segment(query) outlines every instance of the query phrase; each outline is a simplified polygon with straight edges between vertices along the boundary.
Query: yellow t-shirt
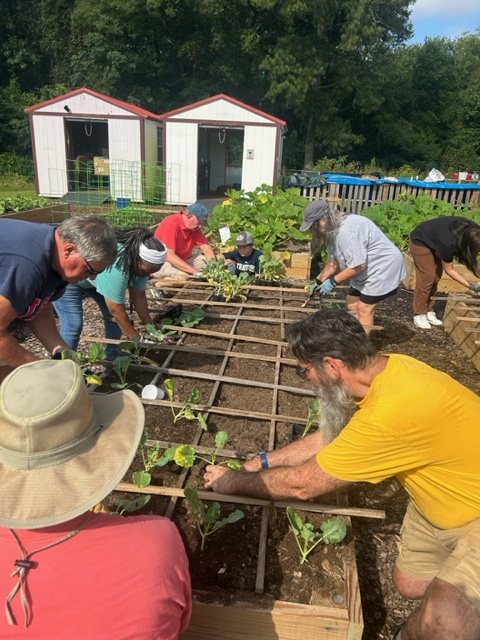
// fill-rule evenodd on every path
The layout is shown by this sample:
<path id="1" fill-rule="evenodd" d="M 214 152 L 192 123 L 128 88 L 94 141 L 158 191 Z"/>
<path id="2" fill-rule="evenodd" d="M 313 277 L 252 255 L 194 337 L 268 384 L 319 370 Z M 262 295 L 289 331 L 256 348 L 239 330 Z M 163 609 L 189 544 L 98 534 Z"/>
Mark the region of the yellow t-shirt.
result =
<path id="1" fill-rule="evenodd" d="M 394 475 L 405 488 L 418 511 L 434 526 L 444 529 L 458 527 L 480 516 L 480 397 L 449 376 L 409 356 L 392 354 L 384 371 L 375 378 L 366 396 L 358 404 L 359 410 L 337 438 L 317 454 L 318 463 L 330 476 L 349 481 L 365 481 L 376 483 Z"/>

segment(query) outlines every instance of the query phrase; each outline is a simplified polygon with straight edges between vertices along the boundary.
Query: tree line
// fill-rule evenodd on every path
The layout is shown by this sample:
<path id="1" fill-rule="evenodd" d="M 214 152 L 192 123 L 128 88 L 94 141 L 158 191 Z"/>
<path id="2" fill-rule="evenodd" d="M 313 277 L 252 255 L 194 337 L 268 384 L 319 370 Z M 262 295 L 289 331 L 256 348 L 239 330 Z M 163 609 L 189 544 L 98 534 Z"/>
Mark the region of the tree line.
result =
<path id="1" fill-rule="evenodd" d="M 288 131 L 284 149 L 284 165 L 290 168 L 318 165 L 323 158 L 334 158 L 388 169 L 409 168 L 426 171 L 434 166 L 446 173 L 455 170 L 479 171 L 480 167 L 480 30 L 452 40 L 444 38 L 426 39 L 423 44 L 406 45 L 412 33 L 410 0 L 223 0 L 27 0 L 4 0 L 0 30 L 0 150 L 21 154 L 31 154 L 29 124 L 23 108 L 83 86 L 132 103 L 159 114 L 220 93 L 224 93 L 287 121 Z"/>

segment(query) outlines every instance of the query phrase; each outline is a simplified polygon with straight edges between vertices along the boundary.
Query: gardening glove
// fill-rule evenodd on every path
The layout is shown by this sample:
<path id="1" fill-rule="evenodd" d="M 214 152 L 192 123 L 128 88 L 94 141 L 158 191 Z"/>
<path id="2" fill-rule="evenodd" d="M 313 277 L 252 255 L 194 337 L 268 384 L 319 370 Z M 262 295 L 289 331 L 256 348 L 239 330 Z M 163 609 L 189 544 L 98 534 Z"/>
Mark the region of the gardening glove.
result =
<path id="1" fill-rule="evenodd" d="M 478 283 L 470 283 L 469 286 L 470 289 L 476 293 L 479 293 L 480 291 L 480 284 Z"/>
<path id="2" fill-rule="evenodd" d="M 309 294 L 312 298 L 315 294 L 319 294 L 321 286 L 317 280 L 315 280 L 309 284 Z"/>
<path id="3" fill-rule="evenodd" d="M 334 280 L 333 276 L 326 280 L 322 283 L 319 289 L 319 294 L 323 296 L 328 295 L 330 294 L 337 285 L 337 284 Z"/>

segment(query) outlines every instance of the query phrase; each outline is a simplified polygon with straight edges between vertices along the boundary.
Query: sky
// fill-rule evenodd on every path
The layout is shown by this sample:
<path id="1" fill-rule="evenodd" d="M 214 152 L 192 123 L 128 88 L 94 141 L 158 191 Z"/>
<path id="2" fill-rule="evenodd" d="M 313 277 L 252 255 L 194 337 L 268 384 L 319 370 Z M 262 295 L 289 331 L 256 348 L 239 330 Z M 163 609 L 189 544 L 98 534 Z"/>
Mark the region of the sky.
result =
<path id="1" fill-rule="evenodd" d="M 465 31 L 475 33 L 480 24 L 480 0 L 417 0 L 413 6 L 410 18 L 414 28 L 414 35 L 408 44 L 423 43 L 426 37 L 444 37 L 453 39 L 461 35 Z"/>

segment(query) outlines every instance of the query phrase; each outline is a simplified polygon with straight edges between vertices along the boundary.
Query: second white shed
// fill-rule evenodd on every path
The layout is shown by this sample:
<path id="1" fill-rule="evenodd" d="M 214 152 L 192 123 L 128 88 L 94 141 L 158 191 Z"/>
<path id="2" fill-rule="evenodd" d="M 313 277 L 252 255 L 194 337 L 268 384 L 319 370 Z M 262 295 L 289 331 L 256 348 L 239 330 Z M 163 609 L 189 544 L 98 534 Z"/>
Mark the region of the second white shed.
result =
<path id="1" fill-rule="evenodd" d="M 279 182 L 282 162 L 283 141 L 286 131 L 286 122 L 223 94 L 209 98 L 157 116 L 162 123 L 162 152 L 165 174 L 165 201 L 169 204 L 187 204 L 199 199 L 224 193 L 227 187 L 252 191 L 263 184 L 274 185 Z"/>

